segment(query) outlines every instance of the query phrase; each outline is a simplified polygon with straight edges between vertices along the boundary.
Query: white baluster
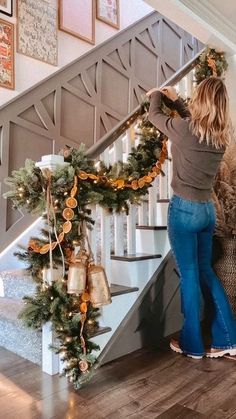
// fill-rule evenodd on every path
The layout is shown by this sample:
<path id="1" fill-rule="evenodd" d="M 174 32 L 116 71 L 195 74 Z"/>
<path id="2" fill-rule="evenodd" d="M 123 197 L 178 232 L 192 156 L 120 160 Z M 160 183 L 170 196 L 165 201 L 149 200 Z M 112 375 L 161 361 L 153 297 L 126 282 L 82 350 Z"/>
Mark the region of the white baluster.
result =
<path id="1" fill-rule="evenodd" d="M 101 262 L 104 267 L 106 271 L 109 283 L 110 283 L 110 250 L 111 246 L 110 244 L 111 234 L 110 219 L 110 215 L 106 210 L 101 208 Z"/>
<path id="2" fill-rule="evenodd" d="M 129 210 L 129 214 L 127 217 L 127 250 L 128 254 L 135 254 L 136 252 L 136 209 L 135 205 L 131 205 Z"/>
<path id="3" fill-rule="evenodd" d="M 193 71 L 192 71 L 187 74 L 187 97 L 192 97 L 194 85 L 193 84 L 194 76 Z"/>
<path id="4" fill-rule="evenodd" d="M 147 204 L 146 202 L 142 202 L 141 205 L 138 206 L 138 225 L 146 225 L 147 223 Z M 149 194 L 145 195 L 144 199 L 148 200 L 148 195 Z"/>
<path id="5" fill-rule="evenodd" d="M 149 226 L 155 226 L 157 222 L 157 215 L 156 211 L 157 199 L 157 179 L 155 179 L 152 184 L 152 187 L 149 188 L 148 193 L 148 210 L 149 220 L 148 222 Z"/>
<path id="6" fill-rule="evenodd" d="M 91 247 L 92 253 L 93 251 L 94 259 L 95 263 L 97 263 L 97 234 L 96 229 L 97 231 L 96 220 L 96 215 L 97 211 L 96 209 L 96 205 L 92 205 L 88 207 L 91 211 L 91 217 L 95 222 L 95 223 L 92 228 L 92 230 L 88 229 L 87 230 L 88 239 Z"/>
<path id="7" fill-rule="evenodd" d="M 104 163 L 105 165 L 109 165 L 110 161 L 110 154 L 112 153 L 109 153 L 109 148 L 110 147 L 106 148 L 102 154 L 101 153 L 100 158 Z"/>
<path id="8" fill-rule="evenodd" d="M 131 148 L 137 144 L 135 144 L 136 140 L 135 135 L 135 129 L 133 124 L 126 132 L 126 140 L 125 145 L 126 143 L 125 151 L 127 155 L 131 152 Z"/>
<path id="9" fill-rule="evenodd" d="M 182 98 L 185 98 L 186 96 L 186 77 L 184 77 L 180 80 L 179 85 L 179 93 Z"/>
<path id="10" fill-rule="evenodd" d="M 115 214 L 114 217 L 114 247 L 115 255 L 116 255 L 120 256 L 124 254 L 124 223 L 123 216 L 119 214 Z"/>
<path id="11" fill-rule="evenodd" d="M 168 161 L 165 161 L 163 165 L 162 164 L 162 169 L 165 174 L 165 176 L 163 176 L 159 175 L 159 198 L 162 199 L 166 199 L 168 195 L 168 182 L 169 184 L 168 177 Z"/>
<path id="12" fill-rule="evenodd" d="M 114 145 L 113 162 L 115 163 L 119 161 L 123 161 L 123 144 L 122 137 L 120 137 L 115 141 Z"/>

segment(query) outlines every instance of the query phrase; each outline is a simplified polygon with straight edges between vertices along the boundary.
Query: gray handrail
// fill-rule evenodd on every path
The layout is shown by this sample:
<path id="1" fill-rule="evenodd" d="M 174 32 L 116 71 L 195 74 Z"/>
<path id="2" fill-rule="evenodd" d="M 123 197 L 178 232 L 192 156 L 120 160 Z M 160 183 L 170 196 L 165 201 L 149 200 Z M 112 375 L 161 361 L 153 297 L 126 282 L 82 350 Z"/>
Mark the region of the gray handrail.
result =
<path id="1" fill-rule="evenodd" d="M 125 131 L 127 130 L 129 126 L 136 120 L 141 113 L 141 105 L 138 105 L 130 114 L 121 121 L 110 131 L 106 134 L 91 147 L 89 149 L 86 153 L 87 156 L 91 158 L 95 158 L 98 156 L 110 145 Z M 194 68 L 199 57 L 205 49 L 204 48 L 194 56 L 191 60 L 172 76 L 161 85 L 160 88 L 169 85 L 174 85 L 180 81 L 192 68 Z"/>

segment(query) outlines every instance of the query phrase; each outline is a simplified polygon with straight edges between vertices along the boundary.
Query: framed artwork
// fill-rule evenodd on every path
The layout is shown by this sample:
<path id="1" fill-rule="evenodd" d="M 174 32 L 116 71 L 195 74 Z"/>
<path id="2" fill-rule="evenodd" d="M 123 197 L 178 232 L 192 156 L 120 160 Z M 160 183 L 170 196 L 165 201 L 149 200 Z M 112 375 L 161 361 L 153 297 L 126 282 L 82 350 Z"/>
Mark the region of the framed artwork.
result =
<path id="1" fill-rule="evenodd" d="M 79 38 L 92 44 L 95 44 L 95 0 L 59 0 L 59 29 L 69 34 Z"/>
<path id="2" fill-rule="evenodd" d="M 0 13 L 4 13 L 5 15 L 12 16 L 12 0 L 0 0 Z"/>
<path id="3" fill-rule="evenodd" d="M 97 0 L 97 19 L 98 19 L 118 29 L 120 28 L 120 19 L 119 4 L 119 0 Z"/>
<path id="4" fill-rule="evenodd" d="M 58 53 L 58 47 L 57 43 L 58 39 L 57 27 L 58 23 L 57 0 L 17 0 L 17 50 L 18 52 L 33 58 L 53 65 L 57 65 Z"/>
<path id="5" fill-rule="evenodd" d="M 11 89 L 14 89 L 14 25 L 9 22 L 0 19 L 0 86 Z"/>

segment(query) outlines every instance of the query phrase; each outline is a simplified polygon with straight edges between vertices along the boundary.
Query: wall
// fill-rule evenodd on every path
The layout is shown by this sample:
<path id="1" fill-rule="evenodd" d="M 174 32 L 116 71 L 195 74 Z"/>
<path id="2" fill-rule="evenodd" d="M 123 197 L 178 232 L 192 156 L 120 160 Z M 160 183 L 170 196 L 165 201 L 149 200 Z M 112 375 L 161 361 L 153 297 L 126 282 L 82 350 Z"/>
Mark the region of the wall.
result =
<path id="1" fill-rule="evenodd" d="M 15 53 L 15 80 L 16 82 L 14 91 L 3 88 L 0 88 L 0 106 L 12 99 L 18 94 L 34 85 L 36 83 L 53 73 L 63 66 L 76 59 L 91 49 L 94 46 L 73 36 L 58 30 L 58 66 L 56 67 L 39 61 L 25 56 L 21 54 Z M 120 0 L 120 31 L 152 11 L 153 9 L 141 0 Z M 119 31 L 100 21 L 96 20 L 96 45 L 97 45 L 116 34 Z M 12 16 L 12 18 L 0 13 L 0 18 L 4 19 L 16 24 L 16 18 Z M 13 0 L 14 6 L 14 16 L 16 16 L 16 0 Z"/>

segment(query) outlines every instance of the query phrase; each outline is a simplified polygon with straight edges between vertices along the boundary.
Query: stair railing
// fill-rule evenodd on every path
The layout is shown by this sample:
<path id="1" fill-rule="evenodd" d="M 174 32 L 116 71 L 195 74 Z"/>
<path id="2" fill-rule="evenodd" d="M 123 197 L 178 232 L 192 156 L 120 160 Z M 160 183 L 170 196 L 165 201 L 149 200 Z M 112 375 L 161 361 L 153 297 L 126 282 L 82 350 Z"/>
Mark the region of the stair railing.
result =
<path id="1" fill-rule="evenodd" d="M 89 233 L 93 251 L 95 255 L 100 254 L 101 262 L 104 266 L 110 279 L 111 261 L 111 252 L 118 256 L 136 254 L 136 225 L 148 226 L 165 225 L 168 202 L 172 194 L 170 183 L 172 172 L 172 165 L 171 160 L 166 160 L 163 166 L 164 177 L 160 176 L 154 180 L 153 185 L 149 190 L 141 205 L 131 205 L 128 216 L 121 214 L 108 214 L 107 211 L 97 206 L 92 208 L 92 217 L 97 220 L 93 231 Z M 141 106 L 139 106 L 108 134 L 107 134 L 92 147 L 87 154 L 91 157 L 95 157 L 99 160 L 107 164 L 112 164 L 118 161 L 125 162 L 132 147 L 138 145 L 138 137 L 135 132 L 138 120 L 141 114 Z M 161 87 L 168 85 L 176 86 L 179 93 L 183 98 L 191 97 L 194 84 L 194 68 L 201 51 L 186 65 L 179 71 L 164 83 Z M 168 153 L 170 158 L 170 145 L 168 142 Z"/>

